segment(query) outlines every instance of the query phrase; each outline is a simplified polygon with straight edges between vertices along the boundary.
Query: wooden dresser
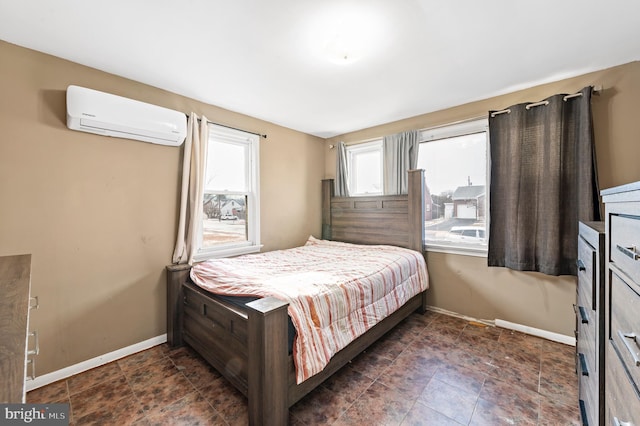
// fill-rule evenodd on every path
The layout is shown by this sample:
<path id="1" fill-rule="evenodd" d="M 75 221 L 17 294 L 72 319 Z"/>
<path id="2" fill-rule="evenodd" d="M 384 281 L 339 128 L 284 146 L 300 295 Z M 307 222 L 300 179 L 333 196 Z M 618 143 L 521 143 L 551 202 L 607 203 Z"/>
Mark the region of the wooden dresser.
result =
<path id="1" fill-rule="evenodd" d="M 0 397 L 0 403 L 16 403 L 25 402 L 25 385 L 27 356 L 37 351 L 28 351 L 28 324 L 30 305 L 30 291 L 31 255 L 20 255 L 0 257 Z"/>
<path id="2" fill-rule="evenodd" d="M 583 425 L 601 425 L 604 421 L 604 340 L 603 336 L 605 316 L 605 308 L 603 310 L 605 281 L 605 222 L 579 222 L 578 251 L 578 275 L 577 302 L 575 306 L 576 318 L 576 370 L 579 375 L 579 400 L 581 416 Z"/>
<path id="3" fill-rule="evenodd" d="M 613 425 L 640 425 L 640 182 L 605 190 L 601 192 L 606 211 L 606 259 L 607 263 L 605 305 L 607 311 L 605 329 L 606 344 L 605 377 L 606 382 L 605 423 Z"/>

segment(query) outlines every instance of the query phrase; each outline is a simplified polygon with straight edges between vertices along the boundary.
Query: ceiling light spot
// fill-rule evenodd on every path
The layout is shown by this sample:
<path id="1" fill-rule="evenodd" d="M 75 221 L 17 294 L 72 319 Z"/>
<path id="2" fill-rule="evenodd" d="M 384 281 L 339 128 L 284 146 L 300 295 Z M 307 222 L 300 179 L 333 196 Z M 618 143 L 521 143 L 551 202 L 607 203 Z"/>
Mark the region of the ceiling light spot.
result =
<path id="1" fill-rule="evenodd" d="M 316 12 L 310 20 L 304 23 L 306 36 L 303 40 L 303 48 L 315 58 L 341 65 L 351 64 L 375 54 L 385 45 L 384 41 L 385 23 L 383 15 L 370 6 L 364 5 L 353 5 L 333 4 L 332 6 Z"/>
<path id="2" fill-rule="evenodd" d="M 327 38 L 324 47 L 324 54 L 329 61 L 339 64 L 353 63 L 360 59 L 366 49 L 364 45 L 364 41 L 358 34 L 354 34 L 350 31 L 339 31 L 339 30 Z"/>

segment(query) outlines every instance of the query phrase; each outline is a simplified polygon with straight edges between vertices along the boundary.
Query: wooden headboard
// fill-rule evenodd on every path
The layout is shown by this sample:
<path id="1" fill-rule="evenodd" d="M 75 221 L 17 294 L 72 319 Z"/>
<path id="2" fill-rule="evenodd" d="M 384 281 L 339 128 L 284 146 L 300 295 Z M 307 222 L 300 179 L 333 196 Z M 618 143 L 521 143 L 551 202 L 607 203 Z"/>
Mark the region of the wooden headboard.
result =
<path id="1" fill-rule="evenodd" d="M 424 238 L 424 170 L 408 170 L 409 182 L 408 195 L 340 197 L 334 196 L 334 179 L 326 179 L 322 181 L 323 188 L 322 215 L 322 239 L 362 244 L 381 244 L 394 245 L 422 251 Z"/>

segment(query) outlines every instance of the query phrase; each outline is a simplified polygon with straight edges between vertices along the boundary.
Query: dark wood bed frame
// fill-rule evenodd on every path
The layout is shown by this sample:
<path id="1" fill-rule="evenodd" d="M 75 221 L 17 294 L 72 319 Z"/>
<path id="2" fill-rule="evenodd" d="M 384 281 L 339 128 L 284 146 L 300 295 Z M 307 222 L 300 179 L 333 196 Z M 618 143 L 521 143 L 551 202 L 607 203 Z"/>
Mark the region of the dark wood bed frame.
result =
<path id="1" fill-rule="evenodd" d="M 173 347 L 188 344 L 222 374 L 248 398 L 250 425 L 286 425 L 289 417 L 288 411 L 290 407 L 416 310 L 423 312 L 426 308 L 425 292 L 417 295 L 400 308 L 336 354 L 322 372 L 297 385 L 293 360 L 287 349 L 288 328 L 287 303 L 271 297 L 256 300 L 245 305 L 246 309 L 239 308 L 198 287 L 189 280 L 190 265 L 168 265 L 167 270 L 167 327 L 168 343 Z M 322 180 L 322 239 L 365 244 L 386 244 L 400 246 L 422 251 L 424 236 L 424 179 L 422 170 L 410 170 L 409 175 L 409 195 L 362 197 L 334 197 L 333 180 Z"/>

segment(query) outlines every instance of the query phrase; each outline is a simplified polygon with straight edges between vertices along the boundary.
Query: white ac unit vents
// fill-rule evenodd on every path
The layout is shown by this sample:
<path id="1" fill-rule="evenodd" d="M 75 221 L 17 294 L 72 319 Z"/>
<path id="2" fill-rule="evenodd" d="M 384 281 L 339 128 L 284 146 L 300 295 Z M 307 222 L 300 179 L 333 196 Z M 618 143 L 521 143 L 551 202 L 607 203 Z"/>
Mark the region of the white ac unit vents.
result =
<path id="1" fill-rule="evenodd" d="M 71 129 L 108 136 L 138 140 L 158 144 L 173 146 L 180 146 L 185 139 L 187 126 L 186 117 L 184 113 L 158 106 L 82 87 L 72 85 L 67 88 L 67 126 Z"/>

